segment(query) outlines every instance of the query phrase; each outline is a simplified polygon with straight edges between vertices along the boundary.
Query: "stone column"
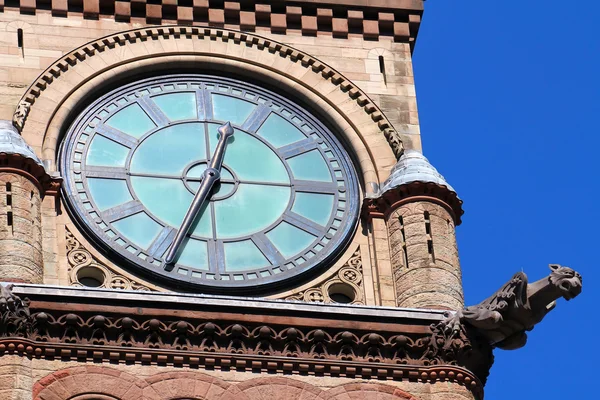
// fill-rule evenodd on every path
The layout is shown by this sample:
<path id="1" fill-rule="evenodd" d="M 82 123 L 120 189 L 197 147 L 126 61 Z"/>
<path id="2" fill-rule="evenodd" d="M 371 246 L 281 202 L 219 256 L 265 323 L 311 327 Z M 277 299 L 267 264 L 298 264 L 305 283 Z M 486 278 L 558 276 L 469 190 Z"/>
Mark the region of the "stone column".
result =
<path id="1" fill-rule="evenodd" d="M 423 201 L 417 201 L 404 204 L 396 208 L 388 214 L 386 221 L 390 235 L 390 243 L 396 295 L 396 304 L 400 307 L 448 309 L 455 310 L 463 308 L 464 304 L 461 277 L 461 273 L 455 236 L 454 222 L 448 212 L 440 205 Z"/>
<path id="2" fill-rule="evenodd" d="M 43 263 L 41 239 L 42 235 L 40 206 L 41 202 L 40 189 L 25 177 L 14 173 L 0 172 L 0 280 L 4 281 L 34 283 L 43 283 Z"/>
<path id="3" fill-rule="evenodd" d="M 42 198 L 46 195 L 56 195 L 61 181 L 57 176 L 52 176 L 46 172 L 44 165 L 31 148 L 24 141 L 10 121 L 0 121 L 0 281 L 35 283 L 43 283 L 43 261 L 42 238 L 41 204 Z"/>

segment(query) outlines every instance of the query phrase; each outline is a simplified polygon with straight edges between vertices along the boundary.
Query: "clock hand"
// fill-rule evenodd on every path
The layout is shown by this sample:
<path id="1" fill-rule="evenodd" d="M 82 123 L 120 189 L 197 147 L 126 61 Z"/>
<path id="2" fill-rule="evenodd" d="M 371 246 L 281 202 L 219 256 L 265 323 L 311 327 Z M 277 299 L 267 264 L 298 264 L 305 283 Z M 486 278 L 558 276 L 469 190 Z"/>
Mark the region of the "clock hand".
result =
<path id="1" fill-rule="evenodd" d="M 202 175 L 202 180 L 199 188 L 188 210 L 169 250 L 165 258 L 165 264 L 168 265 L 173 264 L 178 250 L 192 225 L 201 207 L 209 196 L 213 186 L 220 179 L 220 172 L 213 168 L 207 168 Z"/>
<path id="2" fill-rule="evenodd" d="M 212 158 L 209 166 L 220 171 L 222 166 L 223 161 L 226 147 L 229 137 L 233 136 L 234 130 L 230 123 L 231 122 L 227 122 L 219 127 L 218 131 L 220 135 L 214 154 Z"/>
<path id="3" fill-rule="evenodd" d="M 234 131 L 229 121 L 228 122 L 218 128 L 220 135 L 214 154 L 207 169 L 203 172 L 200 186 L 190 206 L 176 235 L 172 244 L 169 249 L 165 258 L 165 270 L 170 265 L 174 263 L 178 250 L 196 218 L 198 213 L 205 201 L 209 198 L 214 184 L 220 180 L 220 172 L 224 157 L 228 139 L 233 135 Z"/>

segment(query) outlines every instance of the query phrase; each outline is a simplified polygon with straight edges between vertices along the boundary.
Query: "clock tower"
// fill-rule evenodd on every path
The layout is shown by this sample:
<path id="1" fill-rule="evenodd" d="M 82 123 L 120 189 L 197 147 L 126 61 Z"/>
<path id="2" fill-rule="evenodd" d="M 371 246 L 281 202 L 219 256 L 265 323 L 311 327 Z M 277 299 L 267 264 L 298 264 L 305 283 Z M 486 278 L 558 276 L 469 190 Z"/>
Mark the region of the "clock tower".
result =
<path id="1" fill-rule="evenodd" d="M 566 267 L 552 265 L 550 277 L 530 284 L 522 272 L 482 304 L 465 308 L 455 228 L 461 223 L 462 199 L 422 152 L 411 58 L 423 14 L 424 0 L 234 0 L 18 1 L 0 3 L 0 198 L 0 371 L 0 395 L 8 399 L 120 400 L 315 399 L 482 399 L 494 348 L 513 349 L 524 345 L 526 331 L 542 320 L 557 298 L 571 299 L 581 292 L 581 275 Z"/>

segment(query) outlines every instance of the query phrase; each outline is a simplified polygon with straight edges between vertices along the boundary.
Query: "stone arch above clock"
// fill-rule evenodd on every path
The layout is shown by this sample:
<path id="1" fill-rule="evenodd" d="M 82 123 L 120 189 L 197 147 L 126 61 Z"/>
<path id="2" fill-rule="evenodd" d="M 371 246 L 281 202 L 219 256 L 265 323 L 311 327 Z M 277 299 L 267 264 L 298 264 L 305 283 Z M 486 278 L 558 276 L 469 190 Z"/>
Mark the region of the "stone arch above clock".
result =
<path id="1" fill-rule="evenodd" d="M 403 149 L 400 137 L 378 107 L 367 95 L 345 77 L 317 59 L 295 49 L 257 35 L 222 29 L 172 26 L 168 27 L 144 28 L 111 35 L 87 44 L 71 52 L 54 63 L 30 86 L 19 103 L 14 120 L 25 140 L 33 146 L 43 159 L 52 161 L 51 169 L 55 169 L 57 149 L 65 127 L 82 102 L 116 80 L 135 76 L 142 71 L 147 71 L 195 67 L 247 77 L 282 88 L 293 97 L 302 101 L 313 109 L 339 134 L 356 161 L 364 186 L 363 190 L 368 193 L 385 179 Z"/>

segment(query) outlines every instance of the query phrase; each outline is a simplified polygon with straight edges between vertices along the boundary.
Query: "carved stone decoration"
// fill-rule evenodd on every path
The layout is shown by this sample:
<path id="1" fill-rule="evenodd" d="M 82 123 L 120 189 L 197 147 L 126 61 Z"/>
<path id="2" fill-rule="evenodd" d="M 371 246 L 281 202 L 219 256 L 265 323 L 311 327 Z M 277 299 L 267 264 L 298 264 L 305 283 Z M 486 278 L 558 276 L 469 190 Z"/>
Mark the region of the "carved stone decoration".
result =
<path id="1" fill-rule="evenodd" d="M 333 276 L 318 284 L 314 287 L 301 291 L 299 293 L 286 297 L 286 300 L 296 300 L 310 302 L 317 302 L 330 303 L 335 302 L 331 297 L 332 293 L 339 293 L 344 295 L 352 300 L 350 304 L 355 304 L 364 305 L 364 292 L 362 264 L 360 249 L 357 249 L 343 267 L 338 270 Z"/>
<path id="2" fill-rule="evenodd" d="M 385 129 L 383 133 L 389 144 L 393 152 L 397 159 L 401 157 L 404 151 L 404 146 L 399 133 L 393 129 Z"/>
<path id="3" fill-rule="evenodd" d="M 0 355 L 16 355 L 54 360 L 149 364 L 212 369 L 307 375 L 346 377 L 360 379 L 406 380 L 426 382 L 457 382 L 472 391 L 477 399 L 483 398 L 483 386 L 480 377 L 485 377 L 491 364 L 491 346 L 476 337 L 477 332 L 466 328 L 455 335 L 445 324 L 436 327 L 432 336 L 424 325 L 405 330 L 406 324 L 386 317 L 381 323 L 372 320 L 367 313 L 345 326 L 329 323 L 332 314 L 321 315 L 321 319 L 291 318 L 273 313 L 263 320 L 240 317 L 238 306 L 225 306 L 212 312 L 202 308 L 182 313 L 166 312 L 162 301 L 141 302 L 144 296 L 129 293 L 129 301 L 123 302 L 120 295 L 105 296 L 106 303 L 96 304 L 86 295 L 84 302 L 64 303 L 64 293 L 50 293 L 56 289 L 42 290 L 26 286 L 19 289 L 30 293 L 31 303 L 12 294 L 9 287 L 2 289 L 0 300 L 1 322 Z M 288 303 L 283 309 L 294 312 L 294 304 Z M 85 291 L 70 289 L 74 295 Z"/>
<path id="4" fill-rule="evenodd" d="M 467 307 L 448 320 L 453 331 L 457 332 L 461 323 L 474 327 L 492 346 L 508 350 L 517 349 L 524 346 L 527 340 L 526 332 L 531 330 L 555 307 L 557 298 L 563 297 L 567 301 L 580 294 L 582 289 L 582 278 L 580 274 L 570 268 L 561 266 L 557 264 L 550 264 L 551 272 L 549 276 L 530 284 L 526 275 L 522 271 L 515 274 L 512 279 L 493 295 L 478 305 Z"/>
<path id="5" fill-rule="evenodd" d="M 22 299 L 11 292 L 14 285 L 10 284 L 5 286 L 0 284 L 0 337 L 16 335 L 20 336 L 29 333 L 31 329 L 31 320 L 29 308 L 29 302 L 28 298 Z"/>
<path id="6" fill-rule="evenodd" d="M 419 339 L 420 344 L 427 349 L 422 356 L 422 361 L 426 362 L 430 361 L 462 366 L 473 372 L 481 381 L 485 385 L 490 370 L 494 362 L 493 347 L 474 329 L 468 326 L 460 324 L 457 326 L 448 325 L 447 321 L 452 320 L 456 317 L 449 312 L 447 312 L 447 319 L 438 323 L 431 325 L 432 336 Z"/>
<path id="7" fill-rule="evenodd" d="M 229 369 L 233 364 L 237 370 L 260 370 L 282 372 L 314 373 L 368 379 L 389 377 L 393 379 L 416 378 L 433 383 L 439 379 L 463 384 L 481 398 L 482 386 L 478 378 L 487 376 L 490 365 L 491 350 L 482 357 L 471 360 L 471 353 L 479 353 L 471 347 L 472 339 L 466 336 L 452 337 L 442 330 L 434 330 L 434 336 L 367 331 L 332 327 L 321 328 L 257 323 L 238 323 L 230 321 L 187 319 L 159 319 L 151 316 L 137 315 L 125 316 L 111 313 L 75 312 L 45 310 L 31 314 L 33 326 L 27 333 L 4 335 L 24 339 L 16 342 L 30 347 L 31 351 L 51 357 L 60 354 L 62 358 L 100 360 L 108 354 L 112 363 L 118 360 L 154 362 L 170 365 L 188 365 L 196 367 L 204 363 L 211 368 Z M 0 339 L 0 357 L 7 347 Z M 91 346 L 103 346 L 104 351 L 99 351 Z"/>
<path id="8" fill-rule="evenodd" d="M 474 359 L 473 354 L 477 357 L 488 354 L 490 368 L 493 361 L 491 350 L 496 347 L 507 350 L 517 349 L 525 345 L 527 340 L 526 332 L 531 330 L 555 307 L 557 299 L 561 297 L 569 300 L 580 294 L 582 289 L 582 276 L 572 269 L 555 264 L 550 264 L 551 272 L 549 276 L 530 284 L 526 275 L 522 271 L 515 274 L 512 279 L 493 295 L 479 304 L 467 307 L 437 324 L 431 326 L 432 333 L 429 358 L 440 356 L 445 359 L 454 358 L 459 364 L 473 371 L 484 371 L 485 359 Z M 470 352 L 469 346 L 479 345 L 479 350 Z M 484 383 L 488 373 L 477 375 Z"/>
<path id="9" fill-rule="evenodd" d="M 21 99 L 17 106 L 17 107 L 13 116 L 13 122 L 16 128 L 21 131 L 23 127 L 29 111 L 31 104 L 23 99 Z"/>
<path id="10" fill-rule="evenodd" d="M 551 274 L 529 285 L 527 276 L 523 272 L 519 272 L 496 293 L 479 304 L 467 307 L 454 313 L 448 313 L 446 319 L 431 326 L 432 335 L 416 341 L 428 349 L 423 354 L 424 360 L 440 360 L 465 367 L 476 374 L 484 385 L 494 360 L 492 351 L 496 347 L 507 350 L 517 349 L 525 345 L 527 338 L 526 332 L 531 330 L 555 307 L 557 298 L 563 297 L 568 301 L 582 292 L 582 276 L 572 269 L 555 264 L 550 264 Z"/>
<path id="11" fill-rule="evenodd" d="M 66 232 L 67 256 L 69 264 L 69 286 L 78 286 L 82 287 L 87 286 L 80 281 L 83 278 L 91 278 L 100 283 L 99 287 L 114 289 L 145 291 L 155 291 L 149 287 L 114 271 L 94 258 L 92 254 L 79 242 L 71 232 L 67 228 Z"/>

